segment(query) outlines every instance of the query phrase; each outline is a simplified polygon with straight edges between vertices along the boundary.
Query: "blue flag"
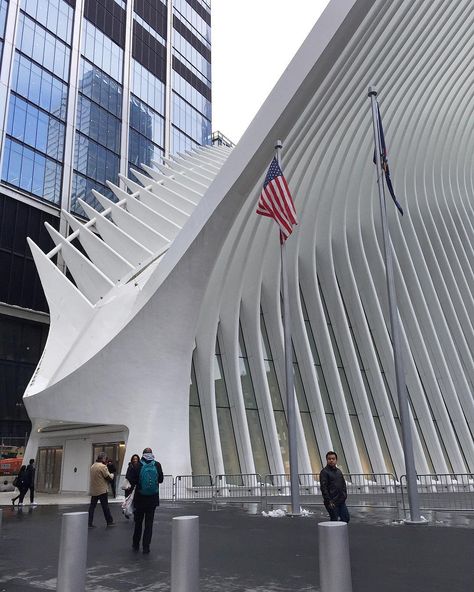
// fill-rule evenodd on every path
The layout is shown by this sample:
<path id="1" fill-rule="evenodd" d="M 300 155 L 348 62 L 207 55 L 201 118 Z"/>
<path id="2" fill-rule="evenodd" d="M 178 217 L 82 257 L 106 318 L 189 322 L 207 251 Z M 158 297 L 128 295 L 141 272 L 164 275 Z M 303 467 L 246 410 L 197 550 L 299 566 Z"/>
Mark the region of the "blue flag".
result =
<path id="1" fill-rule="evenodd" d="M 381 152 L 380 156 L 382 169 L 383 169 L 387 186 L 391 196 L 395 204 L 401 215 L 403 215 L 403 210 L 395 195 L 390 175 L 390 172 L 388 164 L 387 153 L 382 123 L 379 107 L 377 103 L 378 123 L 380 142 L 380 148 Z M 374 154 L 374 164 L 376 164 L 375 152 Z"/>

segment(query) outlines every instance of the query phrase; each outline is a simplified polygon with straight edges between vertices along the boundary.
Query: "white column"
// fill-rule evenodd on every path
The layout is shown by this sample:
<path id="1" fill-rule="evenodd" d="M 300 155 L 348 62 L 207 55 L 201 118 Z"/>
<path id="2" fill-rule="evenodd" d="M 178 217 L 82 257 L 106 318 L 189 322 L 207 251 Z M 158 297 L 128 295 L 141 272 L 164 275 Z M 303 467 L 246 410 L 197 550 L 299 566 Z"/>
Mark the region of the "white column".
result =
<path id="1" fill-rule="evenodd" d="M 165 117 L 164 140 L 165 157 L 169 157 L 171 145 L 171 132 L 172 110 L 172 58 L 173 36 L 173 0 L 167 0 L 167 36 L 166 59 L 166 76 L 165 99 Z"/>
<path id="2" fill-rule="evenodd" d="M 127 176 L 128 174 L 129 131 L 130 123 L 130 94 L 132 82 L 132 49 L 133 27 L 134 0 L 128 0 L 126 8 L 126 30 L 124 52 L 123 87 L 122 103 L 121 132 L 120 161 L 120 174 Z M 122 179 L 119 186 L 126 188 Z"/>
<path id="3" fill-rule="evenodd" d="M 75 127 L 78 93 L 82 34 L 83 12 L 83 8 L 84 0 L 76 0 L 76 5 L 74 13 L 74 20 L 71 47 L 71 61 L 69 77 L 69 82 L 66 125 L 64 146 L 63 173 L 60 208 L 70 212 L 71 202 L 71 193 L 74 158 Z M 60 215 L 60 232 L 64 237 L 68 231 L 68 225 L 66 220 Z"/>
<path id="4" fill-rule="evenodd" d="M 0 171 L 2 171 L 3 165 L 3 159 L 6 129 L 8 118 L 8 105 L 10 85 L 14 59 L 19 12 L 20 4 L 18 0 L 11 0 L 8 4 L 8 9 L 3 46 L 2 65 L 0 73 L 0 128 L 1 138 L 0 163 Z"/>

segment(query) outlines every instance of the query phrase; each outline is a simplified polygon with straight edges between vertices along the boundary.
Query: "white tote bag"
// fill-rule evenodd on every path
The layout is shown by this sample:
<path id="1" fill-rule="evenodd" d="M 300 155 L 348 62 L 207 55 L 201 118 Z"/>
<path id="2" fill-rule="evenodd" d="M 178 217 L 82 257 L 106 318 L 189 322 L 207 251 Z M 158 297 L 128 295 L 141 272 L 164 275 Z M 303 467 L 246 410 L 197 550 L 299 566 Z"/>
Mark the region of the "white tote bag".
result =
<path id="1" fill-rule="evenodd" d="M 127 478 L 126 477 L 120 487 L 122 490 L 126 490 L 131 488 L 131 484 L 129 482 Z"/>
<path id="2" fill-rule="evenodd" d="M 134 489 L 130 495 L 126 498 L 122 504 L 122 512 L 127 519 L 128 519 L 133 515 L 134 507 L 133 505 L 135 489 Z"/>

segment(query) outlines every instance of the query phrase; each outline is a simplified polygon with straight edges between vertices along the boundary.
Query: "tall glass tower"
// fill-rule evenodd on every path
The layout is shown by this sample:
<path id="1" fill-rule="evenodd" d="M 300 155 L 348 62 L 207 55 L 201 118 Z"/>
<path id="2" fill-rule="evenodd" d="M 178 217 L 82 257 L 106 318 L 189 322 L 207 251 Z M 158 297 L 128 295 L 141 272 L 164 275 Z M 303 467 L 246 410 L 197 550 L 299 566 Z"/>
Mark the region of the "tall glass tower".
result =
<path id="1" fill-rule="evenodd" d="M 0 0 L 0 345 L 0 439 L 23 438 L 30 426 L 20 398 L 39 359 L 48 331 L 47 307 L 26 242 L 28 235 L 45 250 L 53 246 L 44 228 L 44 220 L 64 232 L 65 224 L 60 215 L 61 208 L 82 216 L 79 198 L 93 205 L 92 188 L 114 200 L 106 181 L 121 185 L 120 175 L 133 176 L 133 172 L 173 154 L 211 143 L 211 69 L 210 0 Z"/>

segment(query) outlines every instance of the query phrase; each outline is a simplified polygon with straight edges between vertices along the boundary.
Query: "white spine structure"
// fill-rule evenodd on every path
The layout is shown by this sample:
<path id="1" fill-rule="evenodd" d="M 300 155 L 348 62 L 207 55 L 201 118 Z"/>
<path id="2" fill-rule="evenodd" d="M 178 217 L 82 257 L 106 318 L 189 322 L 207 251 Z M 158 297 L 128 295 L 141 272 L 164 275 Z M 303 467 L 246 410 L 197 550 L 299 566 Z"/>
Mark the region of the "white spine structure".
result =
<path id="1" fill-rule="evenodd" d="M 276 139 L 283 139 L 282 167 L 292 191 L 300 223 L 287 243 L 298 418 L 299 473 L 317 473 L 327 450 L 336 448 L 343 468 L 353 473 L 404 473 L 375 180 L 368 85 L 378 86 L 395 191 L 406 212 L 403 218 L 387 202 L 395 259 L 395 271 L 417 471 L 421 473 L 462 473 L 474 470 L 474 357 L 474 229 L 472 147 L 472 8 L 469 0 L 452 3 L 437 1 L 336 0 L 331 2 L 235 149 L 207 148 L 166 161 L 135 175 L 139 183 L 123 177 L 124 189 L 110 185 L 118 201 L 114 203 L 95 193 L 102 212 L 82 203 L 89 222 L 82 224 L 64 212 L 73 234 L 66 238 L 49 229 L 57 248 L 47 255 L 31 245 L 51 311 L 51 329 L 44 355 L 24 397 L 35 431 L 29 445 L 31 454 L 45 441 L 48 427 L 74 424 L 79 432 L 109 425 L 123 430 L 130 454 L 152 445 L 169 474 L 287 472 L 287 433 L 284 403 L 284 365 L 278 233 L 271 221 L 255 216 L 256 203 Z M 73 282 L 51 260 L 59 249 Z"/>

